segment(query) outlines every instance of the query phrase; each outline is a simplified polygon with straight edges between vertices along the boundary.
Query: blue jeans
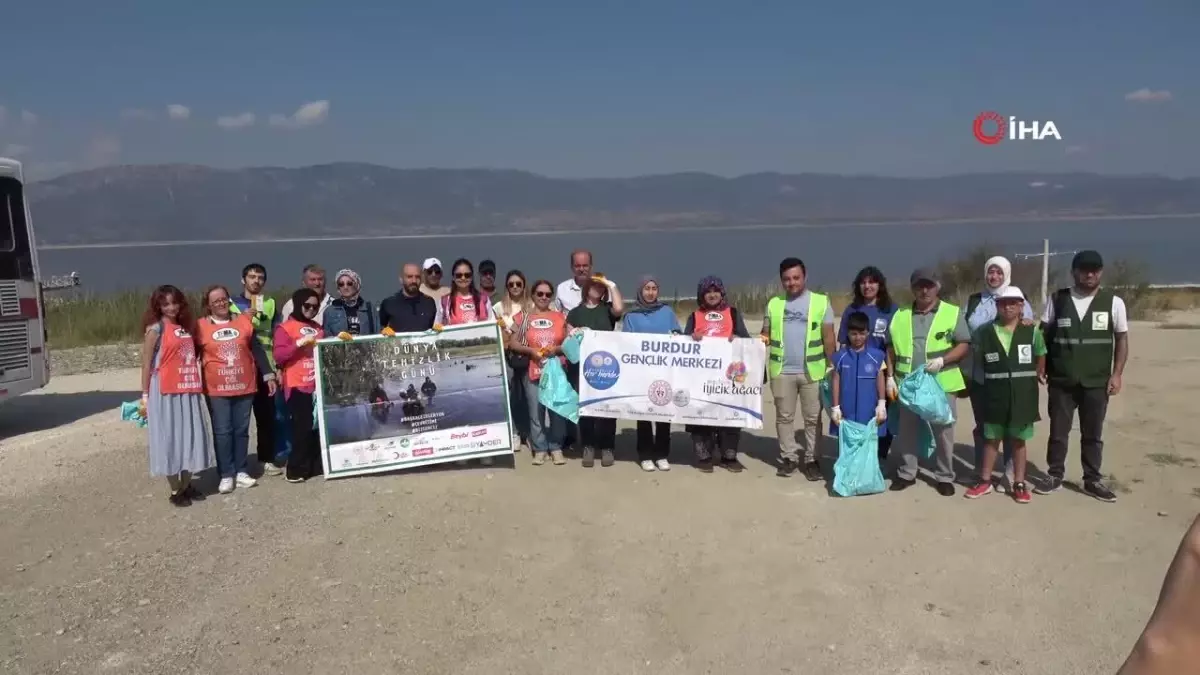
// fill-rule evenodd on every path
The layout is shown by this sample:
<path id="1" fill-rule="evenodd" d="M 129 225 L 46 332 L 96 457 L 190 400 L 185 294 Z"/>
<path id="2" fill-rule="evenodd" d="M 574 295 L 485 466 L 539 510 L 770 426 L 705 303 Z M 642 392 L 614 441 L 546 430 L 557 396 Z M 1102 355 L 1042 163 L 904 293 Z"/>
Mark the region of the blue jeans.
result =
<path id="1" fill-rule="evenodd" d="M 207 401 L 210 413 L 218 471 L 221 478 L 233 478 L 235 474 L 246 470 L 249 439 L 250 414 L 252 409 L 254 394 L 232 397 L 208 396 Z"/>
<path id="2" fill-rule="evenodd" d="M 529 427 L 529 440 L 530 448 L 535 452 L 548 452 L 562 449 L 566 430 L 566 420 L 540 403 L 539 398 L 539 386 L 537 382 L 530 381 L 527 375 L 522 378 L 528 407 Z"/>

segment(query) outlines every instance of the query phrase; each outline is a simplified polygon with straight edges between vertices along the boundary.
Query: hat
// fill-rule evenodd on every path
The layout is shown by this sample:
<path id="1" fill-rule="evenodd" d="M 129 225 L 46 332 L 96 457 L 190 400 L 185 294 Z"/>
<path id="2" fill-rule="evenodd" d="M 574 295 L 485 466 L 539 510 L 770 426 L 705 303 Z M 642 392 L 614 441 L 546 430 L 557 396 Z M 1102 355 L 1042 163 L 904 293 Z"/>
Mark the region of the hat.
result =
<path id="1" fill-rule="evenodd" d="M 441 268 L 442 265 L 439 259 L 434 257 L 432 257 L 424 260 L 422 267 L 423 270 L 428 270 L 436 266 L 437 267 Z"/>
<path id="2" fill-rule="evenodd" d="M 485 259 L 479 263 L 479 271 L 481 275 L 490 274 L 494 275 L 496 271 L 496 265 L 491 259 Z"/>
<path id="3" fill-rule="evenodd" d="M 1084 250 L 1077 253 L 1072 260 L 1072 269 L 1099 269 L 1103 267 L 1103 259 L 1099 252 L 1092 250 Z"/>
<path id="4" fill-rule="evenodd" d="M 910 278 L 910 285 L 915 286 L 924 281 L 930 282 L 934 284 L 941 285 L 940 276 L 936 271 L 931 268 L 917 268 L 912 274 Z"/>
<path id="5" fill-rule="evenodd" d="M 1019 287 L 1010 285 L 1003 289 L 995 298 L 997 301 L 1007 299 L 1012 299 L 1025 300 L 1025 296 Z"/>

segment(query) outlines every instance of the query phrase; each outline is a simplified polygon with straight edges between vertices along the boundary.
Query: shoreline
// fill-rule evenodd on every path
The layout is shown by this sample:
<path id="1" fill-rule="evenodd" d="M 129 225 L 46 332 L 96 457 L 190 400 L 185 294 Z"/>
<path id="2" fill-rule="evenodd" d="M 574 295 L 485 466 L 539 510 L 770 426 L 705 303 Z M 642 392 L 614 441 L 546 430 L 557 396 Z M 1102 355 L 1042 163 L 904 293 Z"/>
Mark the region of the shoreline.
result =
<path id="1" fill-rule="evenodd" d="M 1200 213 L 1179 214 L 1120 215 L 1027 217 L 991 217 L 948 219 L 914 220 L 852 221 L 845 222 L 724 225 L 661 227 L 628 227 L 596 230 L 576 229 L 562 229 L 531 231 L 424 234 L 366 235 L 341 235 L 321 237 L 290 237 L 267 239 L 186 240 L 117 242 L 82 244 L 38 244 L 38 251 L 163 247 L 197 245 L 229 245 L 397 240 L 486 238 L 613 234 L 630 234 L 654 232 L 694 232 L 743 230 L 812 229 L 842 227 L 951 225 L 998 223 L 1020 224 L 1125 220 L 1164 220 L 1200 218 Z"/>

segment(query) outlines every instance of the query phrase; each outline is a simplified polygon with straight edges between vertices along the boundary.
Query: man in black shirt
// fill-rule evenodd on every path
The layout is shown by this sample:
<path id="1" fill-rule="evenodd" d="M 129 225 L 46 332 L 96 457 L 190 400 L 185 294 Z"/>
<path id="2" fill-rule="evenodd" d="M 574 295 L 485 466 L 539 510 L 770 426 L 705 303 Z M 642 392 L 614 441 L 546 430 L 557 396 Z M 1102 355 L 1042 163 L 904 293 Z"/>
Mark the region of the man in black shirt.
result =
<path id="1" fill-rule="evenodd" d="M 421 272 L 419 265 L 409 263 L 404 265 L 400 279 L 403 287 L 400 291 L 382 301 L 379 308 L 379 319 L 381 328 L 389 328 L 396 333 L 422 332 L 433 328 L 437 308 L 434 299 L 420 292 Z"/>

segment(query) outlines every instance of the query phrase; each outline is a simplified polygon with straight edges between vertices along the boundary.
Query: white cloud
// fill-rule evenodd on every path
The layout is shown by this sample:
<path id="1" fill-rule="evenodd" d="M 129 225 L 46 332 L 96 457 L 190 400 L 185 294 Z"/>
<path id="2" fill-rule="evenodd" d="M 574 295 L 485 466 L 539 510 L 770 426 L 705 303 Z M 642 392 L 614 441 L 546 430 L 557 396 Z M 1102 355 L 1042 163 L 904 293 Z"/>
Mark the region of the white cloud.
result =
<path id="1" fill-rule="evenodd" d="M 31 149 L 29 146 L 13 143 L 9 143 L 0 153 L 1 156 L 17 159 L 24 155 L 28 154 Z"/>
<path id="2" fill-rule="evenodd" d="M 21 120 L 24 125 L 29 126 L 37 125 L 38 120 L 38 116 L 30 110 L 21 110 Z"/>
<path id="3" fill-rule="evenodd" d="M 102 166 L 114 163 L 119 157 L 122 151 L 122 146 L 118 137 L 104 134 L 93 138 L 89 143 L 85 152 L 85 162 L 91 166 Z"/>
<path id="4" fill-rule="evenodd" d="M 1048 184 L 1043 181 L 1035 181 L 1028 183 L 1029 187 L 1034 188 L 1039 188 L 1044 187 Z"/>
<path id="5" fill-rule="evenodd" d="M 174 120 L 187 120 L 191 114 L 191 110 L 186 106 L 179 104 L 171 104 L 166 107 L 168 116 Z"/>
<path id="6" fill-rule="evenodd" d="M 1127 93 L 1124 98 L 1128 101 L 1139 102 L 1163 102 L 1172 100 L 1173 96 L 1171 92 L 1167 90 L 1152 90 L 1148 88 L 1144 88 L 1131 92 Z"/>
<path id="7" fill-rule="evenodd" d="M 1070 145 L 1065 148 L 1065 154 L 1069 155 L 1083 153 L 1087 151 L 1087 147 L 1083 145 Z"/>
<path id="8" fill-rule="evenodd" d="M 120 118 L 126 120 L 137 120 L 150 121 L 155 120 L 157 116 L 153 111 L 144 109 L 134 108 L 129 109 L 125 109 L 120 112 Z"/>
<path id="9" fill-rule="evenodd" d="M 239 114 L 218 117 L 216 122 L 219 127 L 229 130 L 233 130 L 245 128 L 253 125 L 256 120 L 255 114 L 251 112 L 244 112 Z"/>
<path id="10" fill-rule="evenodd" d="M 294 129 L 317 125 L 323 122 L 327 119 L 331 103 L 327 100 L 320 100 L 303 104 L 291 115 L 272 114 L 269 119 L 269 124 L 273 126 Z"/>

